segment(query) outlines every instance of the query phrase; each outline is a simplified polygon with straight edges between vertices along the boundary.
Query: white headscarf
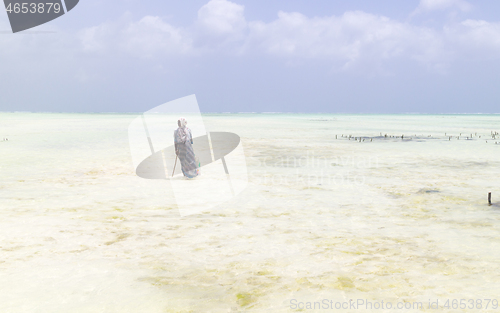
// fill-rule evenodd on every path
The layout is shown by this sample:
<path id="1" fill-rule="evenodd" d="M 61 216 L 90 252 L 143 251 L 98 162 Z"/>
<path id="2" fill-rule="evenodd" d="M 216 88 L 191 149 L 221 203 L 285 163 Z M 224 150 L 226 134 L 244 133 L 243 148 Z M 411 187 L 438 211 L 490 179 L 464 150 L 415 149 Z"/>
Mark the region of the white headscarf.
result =
<path id="1" fill-rule="evenodd" d="M 180 142 L 184 143 L 187 139 L 187 135 L 189 130 L 186 126 L 187 122 L 185 118 L 181 117 L 178 119 L 180 125 L 178 129 L 178 133 L 180 140 Z"/>

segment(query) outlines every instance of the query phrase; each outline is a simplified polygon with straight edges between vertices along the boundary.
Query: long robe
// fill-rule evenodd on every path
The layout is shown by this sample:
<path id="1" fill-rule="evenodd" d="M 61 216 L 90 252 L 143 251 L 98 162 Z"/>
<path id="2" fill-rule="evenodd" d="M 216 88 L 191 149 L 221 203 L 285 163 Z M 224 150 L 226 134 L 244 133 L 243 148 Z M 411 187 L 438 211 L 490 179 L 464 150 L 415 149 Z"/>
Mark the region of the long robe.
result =
<path id="1" fill-rule="evenodd" d="M 178 129 L 174 131 L 174 140 L 176 148 L 179 152 L 178 156 L 181 163 L 181 168 L 184 175 L 189 178 L 197 177 L 197 167 L 196 163 L 195 156 L 192 146 L 193 141 L 191 132 L 189 128 L 185 127 L 184 130 L 187 136 L 181 136 L 181 130 Z M 185 141 L 182 141 L 182 137 L 185 137 Z"/>

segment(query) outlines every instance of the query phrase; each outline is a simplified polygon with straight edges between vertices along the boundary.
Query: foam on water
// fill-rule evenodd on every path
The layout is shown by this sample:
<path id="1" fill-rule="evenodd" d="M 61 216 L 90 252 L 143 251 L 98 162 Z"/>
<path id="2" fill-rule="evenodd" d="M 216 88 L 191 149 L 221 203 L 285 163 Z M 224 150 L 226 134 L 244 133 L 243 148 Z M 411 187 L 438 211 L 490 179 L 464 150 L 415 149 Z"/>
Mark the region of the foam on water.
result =
<path id="1" fill-rule="evenodd" d="M 500 195 L 500 145 L 486 138 L 494 131 L 500 131 L 500 115 L 335 115 L 275 114 L 207 114 L 204 118 L 211 131 L 229 131 L 241 136 L 247 158 L 250 185 L 242 194 L 221 206 L 198 215 L 180 217 L 166 182 L 141 179 L 135 176 L 128 145 L 127 126 L 136 115 L 0 113 L 0 138 L 10 138 L 0 145 L 0 312 L 138 312 L 265 311 L 290 311 L 290 300 L 307 301 L 362 299 L 427 303 L 429 299 L 495 299 L 500 292 L 500 207 L 497 200 Z M 377 139 L 361 142 L 347 139 L 340 135 Z M 487 206 L 487 192 L 492 192 L 494 205 Z M 467 134 L 477 134 L 474 140 L 463 140 Z M 403 134 L 420 140 L 400 140 Z M 388 140 L 380 138 L 380 133 L 395 137 Z"/>

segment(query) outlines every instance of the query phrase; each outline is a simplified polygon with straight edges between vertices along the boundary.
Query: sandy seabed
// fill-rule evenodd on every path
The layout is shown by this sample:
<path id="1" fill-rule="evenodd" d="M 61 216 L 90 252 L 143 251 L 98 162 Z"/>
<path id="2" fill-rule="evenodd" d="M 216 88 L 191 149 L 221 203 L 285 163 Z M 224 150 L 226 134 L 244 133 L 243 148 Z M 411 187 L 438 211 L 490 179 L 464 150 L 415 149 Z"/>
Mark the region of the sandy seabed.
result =
<path id="1" fill-rule="evenodd" d="M 7 137 L 10 141 L 0 141 L 0 312 L 296 312 L 356 312 L 385 311 L 389 302 L 393 309 L 405 304 L 408 312 L 467 312 L 493 309 L 500 297 L 500 138 L 497 145 L 490 134 L 500 130 L 500 115 L 312 115 L 288 114 L 208 114 L 203 117 L 213 131 L 227 131 L 241 135 L 249 176 L 248 187 L 236 197 L 220 206 L 195 215 L 181 217 L 166 181 L 142 179 L 136 176 L 131 161 L 126 129 L 136 114 L 66 114 L 0 113 L 0 138 Z M 492 192 L 494 205 L 488 206 L 487 193 Z"/>

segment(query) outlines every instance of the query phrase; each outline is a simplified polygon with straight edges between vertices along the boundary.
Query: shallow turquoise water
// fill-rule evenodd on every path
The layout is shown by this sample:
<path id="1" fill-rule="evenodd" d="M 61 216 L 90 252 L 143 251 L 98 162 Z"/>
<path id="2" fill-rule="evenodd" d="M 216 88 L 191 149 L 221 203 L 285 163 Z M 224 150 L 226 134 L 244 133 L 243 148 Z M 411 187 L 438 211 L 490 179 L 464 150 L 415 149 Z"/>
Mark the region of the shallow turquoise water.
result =
<path id="1" fill-rule="evenodd" d="M 198 215 L 180 217 L 166 183 L 144 180 L 135 176 L 128 145 L 127 128 L 136 114 L 90 114 L 0 113 L 0 140 L 6 136 L 10 141 L 0 141 L 0 274 L 0 312 L 137 312 L 142 309 L 151 312 L 215 311 L 290 311 L 290 300 L 317 301 L 324 299 L 371 299 L 375 301 L 421 301 L 455 299 L 495 298 L 499 294 L 500 194 L 500 140 L 492 139 L 491 132 L 500 132 L 500 115 L 375 115 L 273 114 L 205 114 L 203 118 L 211 131 L 229 131 L 241 135 L 249 174 L 249 186 L 242 194 L 221 206 Z M 494 205 L 487 206 L 487 192 L 492 192 Z"/>

